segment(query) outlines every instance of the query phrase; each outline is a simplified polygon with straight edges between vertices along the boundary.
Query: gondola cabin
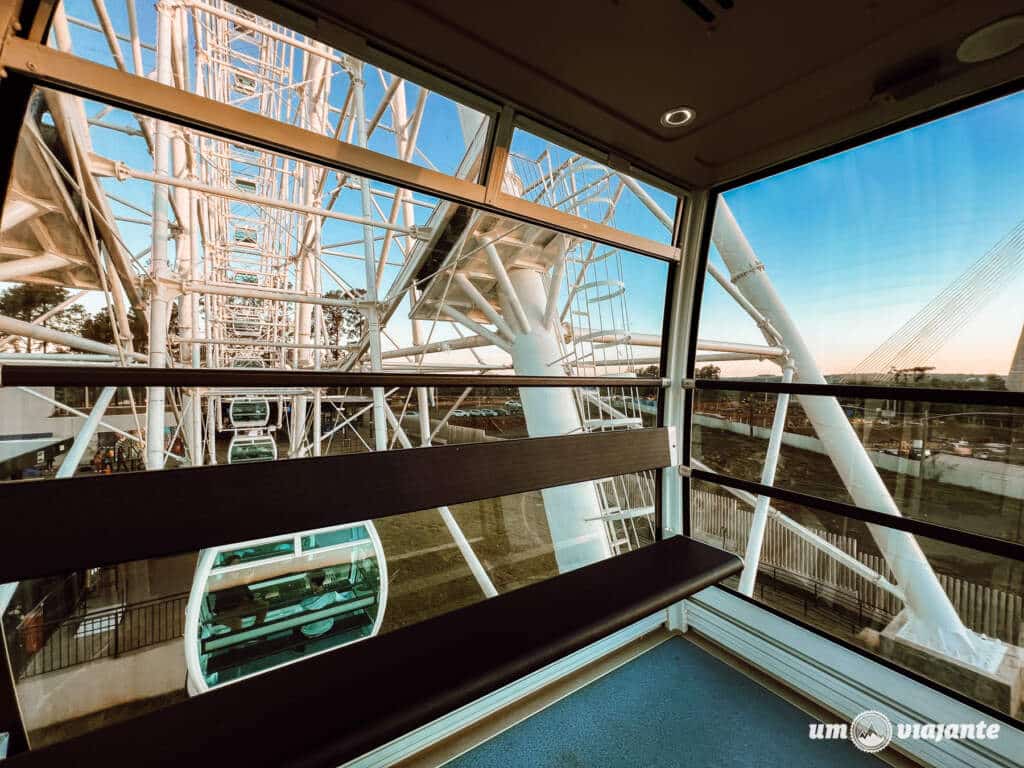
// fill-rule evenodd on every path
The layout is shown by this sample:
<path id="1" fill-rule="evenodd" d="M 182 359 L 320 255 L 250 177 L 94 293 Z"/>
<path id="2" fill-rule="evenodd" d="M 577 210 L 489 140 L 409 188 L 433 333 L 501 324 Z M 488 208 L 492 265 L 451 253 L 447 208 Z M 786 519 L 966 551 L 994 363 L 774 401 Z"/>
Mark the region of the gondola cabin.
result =
<path id="1" fill-rule="evenodd" d="M 191 694 L 377 634 L 383 617 L 387 590 L 387 577 L 382 546 L 372 523 L 365 522 L 239 543 L 201 552 L 186 611 L 185 648 L 189 690 Z"/>

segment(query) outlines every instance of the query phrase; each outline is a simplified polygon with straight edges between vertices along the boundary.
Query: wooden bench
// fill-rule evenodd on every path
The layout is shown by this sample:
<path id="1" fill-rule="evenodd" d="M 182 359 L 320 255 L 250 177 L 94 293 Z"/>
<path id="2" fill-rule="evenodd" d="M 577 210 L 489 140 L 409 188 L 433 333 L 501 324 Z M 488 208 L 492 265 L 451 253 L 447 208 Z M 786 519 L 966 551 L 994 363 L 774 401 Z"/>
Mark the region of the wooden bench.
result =
<path id="1" fill-rule="evenodd" d="M 98 763 L 140 766 L 337 766 L 483 696 L 740 571 L 742 562 L 734 555 L 685 537 L 675 537 L 373 638 L 213 690 L 195 698 L 9 760 L 13 766 L 66 766 L 80 764 L 86 755 Z"/>

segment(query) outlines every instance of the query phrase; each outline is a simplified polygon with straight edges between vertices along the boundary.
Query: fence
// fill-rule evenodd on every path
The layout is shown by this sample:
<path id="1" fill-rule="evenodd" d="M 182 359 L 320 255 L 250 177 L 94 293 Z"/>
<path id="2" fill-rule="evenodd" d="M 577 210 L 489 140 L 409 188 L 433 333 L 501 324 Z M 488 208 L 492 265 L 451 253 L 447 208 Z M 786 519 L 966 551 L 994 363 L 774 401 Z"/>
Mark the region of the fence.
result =
<path id="1" fill-rule="evenodd" d="M 768 519 L 759 567 L 759 580 L 767 576 L 776 582 L 802 590 L 815 600 L 828 602 L 858 616 L 886 623 L 903 609 L 903 605 L 895 596 L 853 572 L 774 520 Z M 975 631 L 1013 644 L 1024 645 L 1024 596 L 1008 592 L 947 574 L 938 574 L 939 580 L 965 625 Z M 692 494 L 691 526 L 694 537 L 744 556 L 753 515 L 752 510 L 741 508 L 734 497 L 696 489 Z M 817 529 L 810 529 L 813 533 L 893 582 L 892 574 L 883 558 L 875 554 L 859 551 L 859 540 Z"/>
<path id="2" fill-rule="evenodd" d="M 105 657 L 115 658 L 122 654 L 172 640 L 183 635 L 187 593 L 130 605 L 122 605 L 90 613 L 86 613 L 51 622 L 36 622 L 18 627 L 14 634 L 10 650 L 13 669 L 18 680 L 64 669 Z"/>

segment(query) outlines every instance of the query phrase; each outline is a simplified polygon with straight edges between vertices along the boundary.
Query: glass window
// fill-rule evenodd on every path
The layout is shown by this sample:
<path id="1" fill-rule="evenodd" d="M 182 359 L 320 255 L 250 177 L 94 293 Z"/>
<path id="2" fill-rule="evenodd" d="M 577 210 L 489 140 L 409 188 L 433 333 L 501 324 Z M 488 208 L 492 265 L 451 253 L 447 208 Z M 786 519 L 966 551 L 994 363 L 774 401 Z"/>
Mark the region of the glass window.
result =
<path id="1" fill-rule="evenodd" d="M 285 555 L 294 554 L 295 550 L 294 540 L 290 538 L 248 545 L 217 552 L 213 567 L 228 567 L 238 565 L 243 565 L 258 561 L 279 557 Z"/>
<path id="2" fill-rule="evenodd" d="M 513 132 L 502 189 L 505 193 L 663 243 L 671 242 L 674 218 L 678 201 L 677 197 L 517 127 Z"/>
<path id="3" fill-rule="evenodd" d="M 830 382 L 1019 390 L 1024 384 L 1024 305 L 1019 300 L 1024 252 L 1024 118 L 1024 94 L 1014 94 L 726 192 L 716 212 L 708 274 L 701 309 L 697 374 L 712 377 L 779 377 L 779 355 L 768 348 L 787 348 L 795 359 L 797 381 L 816 381 L 819 374 Z M 764 315 L 772 327 L 766 327 L 727 291 L 722 282 Z M 738 349 L 735 344 L 759 346 L 761 350 Z"/>
<path id="4" fill-rule="evenodd" d="M 624 385 L 566 388 L 473 387 L 393 388 L 385 390 L 386 449 L 478 443 L 550 434 L 554 428 L 573 434 L 658 427 L 659 388 Z M 292 448 L 289 437 L 297 394 L 290 389 L 260 390 L 225 390 L 204 400 L 203 464 L 237 464 L 314 456 L 313 446 L 319 433 L 321 457 L 372 451 L 377 447 L 371 388 L 323 388 L 320 393 L 320 427 L 308 422 L 303 444 Z M 54 393 L 53 388 L 31 387 L 22 389 L 0 389 L 0 415 L 18 429 L 50 430 L 27 434 L 22 440 L 6 442 L 10 458 L 0 466 L 0 482 L 25 479 L 43 480 L 66 476 L 110 475 L 145 470 L 145 443 L 135 425 L 136 417 L 145 425 L 145 392 L 134 393 L 134 405 L 111 406 L 97 428 L 95 439 L 71 473 L 69 464 L 61 474 L 82 417 L 74 417 L 67 412 L 68 401 L 83 400 L 82 388 L 65 388 Z M 189 444 L 170 417 L 165 434 L 166 468 L 191 467 Z M 239 359 L 234 367 L 262 368 L 263 361 Z M 305 405 L 307 421 L 313 420 L 312 394 Z M 86 415 L 89 405 L 72 408 Z M 42 462 L 35 452 L 45 449 Z"/>
<path id="5" fill-rule="evenodd" d="M 305 551 L 347 544 L 369 538 L 369 534 L 364 526 L 357 526 L 328 531 L 324 531 L 302 537 L 301 542 L 302 551 Z"/>
<path id="6" fill-rule="evenodd" d="M 134 116 L 99 103 L 41 88 L 36 91 L 17 148 L 6 211 L 38 214 L 6 228 L 0 240 L 9 254 L 45 253 L 51 239 L 62 251 L 30 264 L 17 283 L 0 285 L 0 313 L 28 320 L 53 311 L 47 326 L 65 336 L 11 337 L 13 353 L 60 355 L 58 362 L 148 362 L 152 307 L 139 288 L 154 270 L 154 244 L 166 245 L 166 265 L 185 291 L 173 296 L 167 322 L 167 357 L 182 367 L 376 370 L 391 372 L 609 377 L 608 386 L 527 393 L 510 388 L 475 388 L 456 406 L 463 389 L 441 390 L 424 406 L 407 388 L 387 393 L 384 431 L 388 448 L 421 444 L 424 433 L 435 443 L 637 428 L 656 424 L 658 390 L 629 384 L 631 379 L 658 377 L 669 264 L 662 261 L 324 168 L 194 131 L 176 129 L 171 156 L 185 166 L 167 178 L 171 189 L 168 230 L 152 225 L 154 161 L 144 136 L 120 131 Z M 190 392 L 172 391 L 164 403 L 164 466 L 273 460 L 380 447 L 367 392 L 321 391 L 319 450 L 314 419 L 315 393 L 281 388 L 253 389 L 210 388 L 198 397 L 204 428 L 193 431 L 181 408 L 193 409 Z M 31 436 L 0 468 L 0 480 L 61 474 L 66 447 L 37 463 L 36 452 L 74 436 L 79 421 L 45 419 L 65 405 L 87 414 L 102 390 L 63 387 L 0 391 L 0 414 L 18 414 L 17 425 L 0 436 Z M 75 472 L 129 472 L 143 467 L 147 392 L 139 388 L 107 409 L 98 430 L 102 442 L 81 458 Z M 73 177 L 59 162 L 71 148 L 86 149 L 91 159 L 90 212 L 115 269 L 97 265 L 76 207 Z M 238 187 L 240 163 L 254 168 L 259 201 Z M 535 398 L 557 401 L 558 423 L 544 421 Z M 325 193 L 312 210 L 306 202 L 318 188 Z M 389 216 L 397 200 L 409 218 Z M 421 429 L 420 413 L 429 413 L 430 427 Z"/>
<path id="7" fill-rule="evenodd" d="M 220 548 L 19 582 L 1 616 L 21 710 L 34 745 L 52 743 L 88 729 L 115 722 L 238 679 L 328 651 L 344 653 L 346 645 L 485 600 L 484 584 L 501 595 L 572 569 L 648 545 L 654 541 L 654 475 L 651 471 L 397 515 L 331 530 L 303 531 L 259 543 L 228 543 Z M 468 559 L 475 558 L 484 576 L 475 576 Z M 69 670 L 82 685 L 65 685 Z M 97 709 L 97 700 L 112 702 Z"/>
<path id="8" fill-rule="evenodd" d="M 1022 715 L 1012 697 L 1022 668 L 1018 650 L 1024 625 L 1024 567 L 1021 563 L 920 536 L 916 537 L 779 500 L 770 500 L 771 513 L 766 524 L 752 597 L 774 609 L 982 703 L 1019 719 Z M 691 490 L 691 529 L 695 538 L 744 556 L 754 518 L 751 499 L 711 483 L 696 481 Z M 724 585 L 738 589 L 740 577 L 731 577 Z M 918 601 L 916 616 L 909 601 Z"/>
<path id="9" fill-rule="evenodd" d="M 750 391 L 699 388 L 694 396 L 691 445 L 694 466 L 735 478 L 934 524 L 953 532 L 969 532 L 1016 542 L 1024 542 L 1024 442 L 1020 440 L 1021 408 L 957 402 L 957 391 L 1017 392 L 1024 389 L 1024 314 L 1017 298 L 1024 257 L 1024 199 L 1019 182 L 1024 161 L 1024 94 L 1017 93 L 731 190 L 720 196 L 714 215 L 696 353 L 697 378 L 770 382 L 878 385 L 894 393 L 889 397 L 780 395 Z M 1022 716 L 1011 691 L 1021 672 L 1019 647 L 1024 637 L 1024 567 L 1020 562 L 796 504 L 701 481 L 692 485 L 690 521 L 694 536 L 746 557 L 747 569 L 731 586 L 780 611 L 1015 718 Z M 897 393 L 905 386 L 943 391 L 941 397 L 904 400 Z"/>
<path id="10" fill-rule="evenodd" d="M 948 527 L 1024 543 L 1024 409 L 944 403 L 799 396 L 789 400 L 774 481 L 769 485 L 881 511 L 898 509 L 901 514 Z M 699 389 L 694 403 L 692 456 L 712 471 L 760 483 L 778 399 L 774 394 Z M 868 484 L 877 477 L 885 488 Z"/>
<path id="11" fill-rule="evenodd" d="M 172 6 L 136 3 L 131 11 L 123 2 L 106 5 L 103 21 L 91 0 L 64 0 L 56 12 L 49 44 L 96 62 L 158 80 L 156 45 L 161 14 L 170 27 L 171 59 L 169 85 L 348 143 L 361 144 L 357 101 L 362 97 L 368 149 L 451 175 L 476 181 L 490 118 L 481 112 L 241 8 L 211 0 Z M 152 126 L 130 115 L 123 125 L 134 134 L 149 134 Z M 254 193 L 253 182 L 239 182 L 239 188 Z M 103 31 L 108 24 L 113 38 Z"/>

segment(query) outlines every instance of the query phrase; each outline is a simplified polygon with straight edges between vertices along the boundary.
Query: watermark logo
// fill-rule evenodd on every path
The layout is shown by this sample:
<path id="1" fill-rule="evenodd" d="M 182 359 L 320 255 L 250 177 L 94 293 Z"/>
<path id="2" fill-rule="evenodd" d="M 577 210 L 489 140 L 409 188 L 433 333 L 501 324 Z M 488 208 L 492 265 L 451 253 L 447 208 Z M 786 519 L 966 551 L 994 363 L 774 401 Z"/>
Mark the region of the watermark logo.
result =
<path id="1" fill-rule="evenodd" d="M 893 737 L 893 727 L 891 722 L 885 714 L 873 710 L 869 710 L 859 714 L 852 722 L 849 731 L 849 736 L 854 745 L 862 751 L 869 753 L 879 752 L 889 745 Z"/>
<path id="2" fill-rule="evenodd" d="M 857 715 L 849 725 L 842 723 L 809 723 L 809 738 L 813 740 L 849 740 L 861 751 L 873 753 L 883 750 L 894 740 L 935 742 L 961 740 L 996 740 L 999 735 L 1001 724 L 982 721 L 975 723 L 893 723 L 885 714 L 870 709 Z"/>

